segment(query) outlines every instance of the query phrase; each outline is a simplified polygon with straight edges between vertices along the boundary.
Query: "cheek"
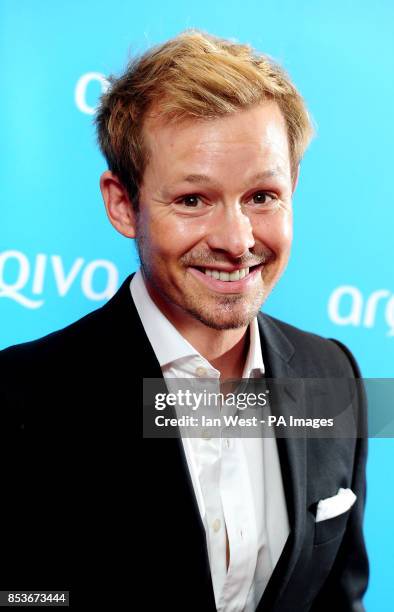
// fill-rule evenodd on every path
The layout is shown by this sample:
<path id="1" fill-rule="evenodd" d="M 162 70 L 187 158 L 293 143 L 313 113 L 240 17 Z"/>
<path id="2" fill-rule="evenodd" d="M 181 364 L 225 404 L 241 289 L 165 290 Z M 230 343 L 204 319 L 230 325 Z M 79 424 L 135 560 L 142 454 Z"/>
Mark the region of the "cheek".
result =
<path id="1" fill-rule="evenodd" d="M 267 246 L 273 251 L 277 253 L 281 251 L 288 251 L 291 245 L 293 234 L 292 214 L 289 212 L 282 212 L 271 216 L 265 215 L 261 215 L 261 218 L 254 220 L 253 226 L 255 238 Z"/>
<path id="2" fill-rule="evenodd" d="M 157 243 L 170 254 L 177 255 L 181 255 L 190 250 L 203 239 L 206 233 L 206 228 L 204 222 L 201 222 L 200 218 L 190 218 L 178 217 L 174 215 L 169 215 L 168 217 L 152 221 L 151 228 L 151 236 L 156 238 Z"/>
<path id="3" fill-rule="evenodd" d="M 203 240 L 206 230 L 204 224 L 196 218 L 190 219 L 173 215 L 162 215 L 152 216 L 145 214 L 140 223 L 141 232 L 145 237 L 145 243 L 149 245 L 149 250 L 152 257 L 164 259 L 168 264 L 170 260 L 176 260 L 191 250 Z"/>

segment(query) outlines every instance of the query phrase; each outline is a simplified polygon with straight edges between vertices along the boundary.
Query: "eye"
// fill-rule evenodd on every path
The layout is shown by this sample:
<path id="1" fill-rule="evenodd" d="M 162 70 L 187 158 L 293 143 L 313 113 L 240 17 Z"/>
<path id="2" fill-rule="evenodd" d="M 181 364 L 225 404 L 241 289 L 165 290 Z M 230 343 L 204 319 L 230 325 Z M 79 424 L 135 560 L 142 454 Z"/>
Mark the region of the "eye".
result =
<path id="1" fill-rule="evenodd" d="M 198 204 L 202 204 L 200 196 L 195 194 L 191 194 L 182 197 L 175 201 L 175 204 L 180 205 L 185 208 L 194 209 L 195 209 L 200 205 Z"/>
<path id="2" fill-rule="evenodd" d="M 253 194 L 247 202 L 253 204 L 257 207 L 271 207 L 277 204 L 278 200 L 277 196 L 268 192 L 260 191 Z"/>

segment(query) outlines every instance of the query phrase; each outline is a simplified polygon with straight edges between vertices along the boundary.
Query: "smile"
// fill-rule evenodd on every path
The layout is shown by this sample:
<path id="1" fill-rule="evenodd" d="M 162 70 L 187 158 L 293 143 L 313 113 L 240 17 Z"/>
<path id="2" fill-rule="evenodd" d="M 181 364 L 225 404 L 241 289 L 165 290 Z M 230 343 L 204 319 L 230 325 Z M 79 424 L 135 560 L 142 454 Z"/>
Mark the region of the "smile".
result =
<path id="1" fill-rule="evenodd" d="M 210 276 L 218 280 L 228 282 L 233 281 L 237 281 L 243 278 L 249 274 L 249 268 L 244 268 L 230 272 L 205 268 L 204 273 L 208 276 Z"/>
<path id="2" fill-rule="evenodd" d="M 219 293 L 244 293 L 251 287 L 260 276 L 260 273 L 263 268 L 263 264 L 255 266 L 228 271 L 217 269 L 201 267 L 189 267 L 189 272 L 209 289 Z"/>

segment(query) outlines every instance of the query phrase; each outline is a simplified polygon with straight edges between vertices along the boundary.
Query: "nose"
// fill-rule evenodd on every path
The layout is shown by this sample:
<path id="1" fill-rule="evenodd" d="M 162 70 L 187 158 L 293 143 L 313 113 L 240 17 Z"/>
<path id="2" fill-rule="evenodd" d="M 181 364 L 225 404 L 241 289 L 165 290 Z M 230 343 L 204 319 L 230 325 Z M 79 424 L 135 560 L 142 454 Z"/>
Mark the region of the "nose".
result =
<path id="1" fill-rule="evenodd" d="M 224 206 L 221 210 L 221 214 L 214 216 L 213 225 L 208 237 L 208 243 L 211 249 L 225 251 L 234 258 L 243 256 L 255 243 L 252 226 L 249 218 L 243 211 L 240 205 L 234 207 L 228 207 Z"/>

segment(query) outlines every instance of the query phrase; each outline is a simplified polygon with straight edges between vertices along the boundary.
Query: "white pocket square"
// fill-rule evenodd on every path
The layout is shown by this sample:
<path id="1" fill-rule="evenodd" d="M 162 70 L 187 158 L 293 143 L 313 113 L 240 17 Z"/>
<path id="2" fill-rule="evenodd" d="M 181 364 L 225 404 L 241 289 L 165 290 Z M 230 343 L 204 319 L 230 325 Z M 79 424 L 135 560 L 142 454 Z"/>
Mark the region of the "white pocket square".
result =
<path id="1" fill-rule="evenodd" d="M 315 521 L 318 522 L 333 518 L 345 512 L 351 508 L 356 500 L 357 497 L 350 488 L 344 489 L 345 488 L 340 488 L 337 494 L 329 498 L 323 499 L 318 502 Z"/>

